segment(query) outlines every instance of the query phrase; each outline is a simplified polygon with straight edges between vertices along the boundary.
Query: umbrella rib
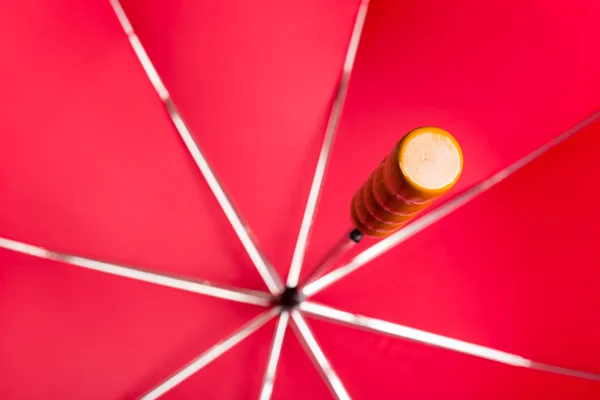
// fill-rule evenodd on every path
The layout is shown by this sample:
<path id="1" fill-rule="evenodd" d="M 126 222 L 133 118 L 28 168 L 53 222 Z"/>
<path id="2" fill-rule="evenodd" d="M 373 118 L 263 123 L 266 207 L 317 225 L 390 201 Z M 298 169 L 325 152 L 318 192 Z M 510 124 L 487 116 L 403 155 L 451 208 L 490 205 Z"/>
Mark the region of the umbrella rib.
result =
<path id="1" fill-rule="evenodd" d="M 351 313 L 309 301 L 300 304 L 302 311 L 319 318 L 333 322 L 365 330 L 388 335 L 448 350 L 513 366 L 538 370 L 590 380 L 600 381 L 600 375 L 588 372 L 565 368 L 538 362 L 510 353 L 452 338 L 378 319 Z"/>
<path id="2" fill-rule="evenodd" d="M 248 226 L 243 220 L 224 190 L 174 103 L 170 95 L 147 54 L 137 35 L 133 29 L 126 14 L 118 0 L 111 0 L 111 4 L 129 40 L 131 45 L 145 72 L 163 103 L 173 124 L 198 168 L 202 174 L 230 223 L 272 295 L 277 294 L 283 290 L 283 284 L 277 273 L 258 248 Z"/>
<path id="3" fill-rule="evenodd" d="M 293 310 L 291 313 L 294 330 L 298 339 L 301 343 L 310 359 L 334 397 L 338 400 L 350 400 L 351 398 L 340 379 L 333 369 L 329 361 L 323 352 L 306 321 L 299 311 Z"/>
<path id="4" fill-rule="evenodd" d="M 281 314 L 276 327 L 270 350 L 266 369 L 259 397 L 260 400 L 269 400 L 271 397 L 275 381 L 276 374 L 284 339 L 289 320 L 289 312 L 284 310 Z"/>
<path id="5" fill-rule="evenodd" d="M 52 251 L 44 248 L 0 237 L 0 248 L 43 259 L 55 261 L 70 265 L 140 281 L 223 299 L 267 307 L 272 303 L 272 296 L 268 293 L 224 286 L 205 281 L 190 280 L 140 269 L 91 259 Z"/>
<path id="6" fill-rule="evenodd" d="M 369 0 L 363 0 L 359 6 L 343 66 L 343 70 L 337 86 L 337 92 L 330 113 L 321 150 L 309 194 L 290 268 L 287 280 L 287 287 L 295 287 L 298 283 L 299 278 L 312 224 L 326 169 L 347 94 L 349 83 L 365 21 L 368 8 Z"/>
<path id="7" fill-rule="evenodd" d="M 143 396 L 141 400 L 153 400 L 160 397 L 206 366 L 225 353 L 259 329 L 278 314 L 282 309 L 275 307 L 261 314 L 244 325 L 225 339 L 214 345 L 180 370 L 168 378 Z"/>
<path id="8" fill-rule="evenodd" d="M 554 147 L 558 145 L 596 120 L 600 117 L 600 111 L 597 111 L 586 119 L 512 164 L 466 190 L 398 231 L 363 251 L 347 263 L 305 286 L 302 290 L 303 294 L 308 297 L 313 295 L 355 271 L 364 265 L 420 232 L 466 204 L 479 195 L 485 192 L 510 176 Z"/>

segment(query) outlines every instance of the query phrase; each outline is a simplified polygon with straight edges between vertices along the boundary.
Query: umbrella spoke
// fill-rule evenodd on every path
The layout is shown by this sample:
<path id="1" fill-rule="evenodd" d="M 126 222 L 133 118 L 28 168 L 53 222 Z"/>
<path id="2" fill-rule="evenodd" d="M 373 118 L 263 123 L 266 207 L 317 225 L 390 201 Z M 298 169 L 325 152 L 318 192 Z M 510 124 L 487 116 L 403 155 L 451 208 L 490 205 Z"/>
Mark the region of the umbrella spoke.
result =
<path id="1" fill-rule="evenodd" d="M 300 305 L 301 310 L 309 314 L 323 319 L 374 332 L 381 333 L 396 337 L 477 357 L 490 360 L 509 365 L 549 372 L 591 380 L 600 381 L 600 375 L 551 365 L 538 362 L 510 353 L 436 334 L 378 319 L 350 313 L 312 302 L 305 302 Z"/>
<path id="2" fill-rule="evenodd" d="M 171 120 L 189 152 L 213 193 L 226 216 L 271 293 L 276 294 L 283 290 L 283 285 L 277 273 L 258 248 L 248 226 L 244 222 L 228 197 L 178 110 L 130 23 L 127 16 L 118 0 L 110 0 L 113 8 L 138 58 L 157 93 L 163 102 Z"/>
<path id="3" fill-rule="evenodd" d="M 276 376 L 277 368 L 286 331 L 289 319 L 289 311 L 283 311 L 277 324 L 270 351 L 266 370 L 259 398 L 261 400 L 269 400 L 271 397 Z"/>
<path id="4" fill-rule="evenodd" d="M 200 370 L 225 353 L 252 334 L 277 315 L 281 310 L 277 307 L 266 311 L 243 326 L 228 337 L 207 350 L 197 358 L 142 397 L 142 400 L 153 400 L 160 397 Z"/>
<path id="5" fill-rule="evenodd" d="M 293 326 L 296 332 L 296 335 L 302 344 L 306 352 L 315 366 L 328 387 L 336 399 L 341 400 L 350 400 L 350 397 L 343 384 L 324 354 L 303 316 L 296 310 L 291 311 Z"/>
<path id="6" fill-rule="evenodd" d="M 299 286 L 301 289 L 327 272 L 340 260 L 342 256 L 352 249 L 361 239 L 363 235 L 358 229 L 354 229 L 349 235 L 346 235 L 336 244 L 333 247 L 323 260 L 318 263 L 316 268 L 310 272 L 306 278 L 301 282 Z"/>
<path id="7" fill-rule="evenodd" d="M 355 271 L 364 265 L 420 232 L 469 202 L 480 194 L 485 192 L 540 156 L 592 123 L 600 117 L 600 110 L 578 124 L 502 170 L 466 190 L 415 221 L 360 253 L 347 263 L 305 286 L 302 290 L 307 297 L 313 295 Z"/>
<path id="8" fill-rule="evenodd" d="M 268 293 L 224 286 L 205 281 L 195 281 L 125 266 L 57 252 L 51 251 L 44 248 L 0 237 L 0 248 L 1 248 L 47 260 L 57 261 L 66 264 L 127 278 L 205 295 L 224 299 L 267 307 L 271 304 L 272 298 Z"/>
<path id="9" fill-rule="evenodd" d="M 338 83 L 336 95 L 330 113 L 324 139 L 310 190 L 308 199 L 287 280 L 287 287 L 297 286 L 313 219 L 321 189 L 326 168 L 333 144 L 348 90 L 349 82 L 365 20 L 370 0 L 363 0 L 359 7 L 348 47 L 344 62 L 342 74 Z"/>

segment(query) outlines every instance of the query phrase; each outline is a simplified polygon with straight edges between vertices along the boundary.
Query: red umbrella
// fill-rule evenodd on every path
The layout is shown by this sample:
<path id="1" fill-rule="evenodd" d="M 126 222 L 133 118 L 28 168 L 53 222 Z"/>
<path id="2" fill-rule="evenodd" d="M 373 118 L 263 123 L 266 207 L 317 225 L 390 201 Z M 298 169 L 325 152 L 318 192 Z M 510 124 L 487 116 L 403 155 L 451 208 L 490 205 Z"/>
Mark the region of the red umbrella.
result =
<path id="1" fill-rule="evenodd" d="M 599 237 L 596 181 L 599 171 L 595 148 L 599 131 L 600 6 L 595 1 L 445 2 L 324 1 L 302 2 L 124 2 L 58 0 L 8 3 L 0 17 L 4 96 L 0 148 L 0 393 L 2 399 L 69 398 L 270 398 L 553 398 L 593 399 L 600 397 L 599 284 L 595 247 Z M 465 159 L 463 174 L 451 193 L 418 218 L 384 239 L 365 238 L 351 249 L 345 236 L 352 228 L 349 209 L 354 194 L 404 133 L 423 125 L 447 128 L 460 143 Z M 303 285 L 329 254 L 335 254 L 322 275 Z M 290 289 L 299 283 L 305 298 Z M 346 253 L 332 251 L 340 240 Z"/>

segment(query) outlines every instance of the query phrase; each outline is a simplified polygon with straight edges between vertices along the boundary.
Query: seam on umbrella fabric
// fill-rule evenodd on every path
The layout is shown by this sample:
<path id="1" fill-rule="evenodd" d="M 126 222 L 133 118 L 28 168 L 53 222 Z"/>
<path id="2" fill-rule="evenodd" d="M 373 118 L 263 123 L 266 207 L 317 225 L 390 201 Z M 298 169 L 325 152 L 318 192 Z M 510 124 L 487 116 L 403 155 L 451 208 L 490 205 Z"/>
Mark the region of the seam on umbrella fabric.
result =
<path id="1" fill-rule="evenodd" d="M 231 349 L 261 328 L 268 322 L 277 316 L 281 311 L 280 307 L 276 307 L 264 312 L 247 323 L 223 340 L 211 347 L 191 362 L 165 380 L 141 397 L 141 400 L 154 400 L 160 397 L 184 381 Z"/>
<path id="2" fill-rule="evenodd" d="M 110 0 L 113 9 L 137 57 L 156 92 L 161 99 L 176 130 L 210 188 L 253 263 L 258 271 L 270 292 L 274 295 L 281 293 L 284 288 L 281 278 L 257 246 L 256 241 L 248 226 L 243 220 L 224 190 L 205 157 L 191 132 L 174 103 L 169 93 L 151 61 L 133 28 L 124 10 L 118 0 Z"/>
<path id="3" fill-rule="evenodd" d="M 335 399 L 340 400 L 350 400 L 351 398 L 348 393 L 339 377 L 334 370 L 318 343 L 307 322 L 298 310 L 291 311 L 292 325 L 298 339 L 316 368 Z"/>
<path id="4" fill-rule="evenodd" d="M 301 310 L 310 315 L 326 321 L 361 329 L 377 333 L 384 334 L 419 343 L 448 350 L 513 366 L 527 368 L 595 381 L 600 381 L 600 375 L 593 373 L 567 368 L 539 362 L 511 353 L 433 333 L 409 327 L 399 324 L 379 319 L 351 313 L 317 303 L 306 301 L 299 306 Z"/>
<path id="5" fill-rule="evenodd" d="M 126 278 L 204 295 L 232 301 L 267 307 L 272 303 L 272 298 L 268 293 L 264 292 L 225 286 L 207 281 L 190 279 L 112 263 L 92 259 L 74 255 L 56 252 L 40 247 L 0 237 L 0 248 L 42 259 L 60 262 L 69 265 Z"/>
<path id="6" fill-rule="evenodd" d="M 276 326 L 272 341 L 264 377 L 259 396 L 259 400 L 270 400 L 274 386 L 277 369 L 285 336 L 289 322 L 290 315 L 288 310 L 284 310 L 280 315 L 279 319 Z"/>
<path id="7" fill-rule="evenodd" d="M 287 278 L 287 286 L 295 287 L 298 283 L 315 213 L 319 198 L 324 177 L 339 124 L 347 95 L 352 72 L 369 5 L 369 0 L 363 0 L 359 6 L 344 61 L 342 73 L 337 86 L 337 91 L 331 108 L 323 142 L 315 171 L 302 221 Z"/>

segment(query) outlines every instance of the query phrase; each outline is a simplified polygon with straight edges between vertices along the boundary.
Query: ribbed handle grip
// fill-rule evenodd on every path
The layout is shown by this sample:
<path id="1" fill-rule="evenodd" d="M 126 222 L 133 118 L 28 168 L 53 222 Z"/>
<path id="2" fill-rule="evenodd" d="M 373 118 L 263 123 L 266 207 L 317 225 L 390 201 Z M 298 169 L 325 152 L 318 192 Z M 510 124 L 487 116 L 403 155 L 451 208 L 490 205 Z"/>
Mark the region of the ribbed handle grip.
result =
<path id="1" fill-rule="evenodd" d="M 406 223 L 452 187 L 460 177 L 463 165 L 462 151 L 457 141 L 446 131 L 433 127 L 422 127 L 409 132 L 391 151 L 358 191 L 352 200 L 351 217 L 356 228 L 366 235 L 383 237 L 389 235 Z"/>

